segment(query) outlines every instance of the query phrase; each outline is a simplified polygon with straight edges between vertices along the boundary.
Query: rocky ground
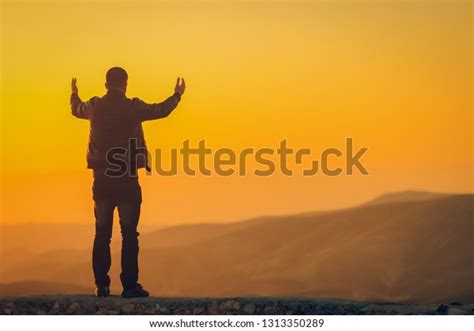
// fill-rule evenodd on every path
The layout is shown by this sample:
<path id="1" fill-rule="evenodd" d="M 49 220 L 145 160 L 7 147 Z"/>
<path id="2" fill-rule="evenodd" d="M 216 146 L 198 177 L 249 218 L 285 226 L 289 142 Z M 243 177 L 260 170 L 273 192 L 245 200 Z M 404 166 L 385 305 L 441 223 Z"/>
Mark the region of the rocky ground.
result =
<path id="1" fill-rule="evenodd" d="M 85 295 L 45 295 L 43 296 L 11 297 L 0 297 L 0 314 L 4 315 L 17 314 L 76 314 L 89 315 L 94 314 L 163 315 L 194 315 L 207 314 L 214 315 L 237 314 L 245 315 L 250 314 L 281 315 L 348 315 L 385 314 L 391 315 L 404 314 L 443 315 L 447 314 L 452 315 L 465 314 L 474 315 L 474 304 L 466 305 L 459 303 L 424 305 L 406 305 L 391 303 L 361 302 L 326 299 L 290 298 L 239 297 L 235 298 L 164 298 L 154 297 L 142 299 L 125 299 L 115 296 L 104 298 L 97 298 Z"/>

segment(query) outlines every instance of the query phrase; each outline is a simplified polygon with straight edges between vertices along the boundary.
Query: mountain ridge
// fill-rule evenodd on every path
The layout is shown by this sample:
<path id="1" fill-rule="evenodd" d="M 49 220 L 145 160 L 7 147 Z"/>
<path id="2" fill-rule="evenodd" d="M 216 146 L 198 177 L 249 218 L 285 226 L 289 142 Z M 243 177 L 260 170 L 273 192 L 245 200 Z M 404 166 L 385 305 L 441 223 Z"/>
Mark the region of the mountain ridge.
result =
<path id="1" fill-rule="evenodd" d="M 142 255 L 141 272 L 144 284 L 157 295 L 178 296 L 187 295 L 199 297 L 206 296 L 264 295 L 277 296 L 299 295 L 309 297 L 336 297 L 342 299 L 369 300 L 384 300 L 400 302 L 438 302 L 451 301 L 474 302 L 474 288 L 469 280 L 474 277 L 472 248 L 471 250 L 473 219 L 473 194 L 458 194 L 440 198 L 378 204 L 367 204 L 335 211 L 263 218 L 256 222 L 248 221 L 226 224 L 214 224 L 171 227 L 145 234 L 141 237 Z M 40 270 L 45 261 L 32 261 L 31 265 L 2 274 L 5 281 L 31 281 L 23 276 L 35 269 L 36 281 L 58 281 L 70 279 L 77 285 L 90 287 L 93 283 L 90 270 L 90 251 L 85 251 L 81 258 L 79 254 L 72 265 L 67 265 L 67 252 L 62 263 L 63 268 L 53 268 L 59 257 L 49 259 L 51 268 Z M 112 268 L 113 284 L 117 285 L 118 264 L 114 263 Z M 119 261 L 118 251 L 114 250 L 113 261 Z M 12 274 L 20 274 L 20 280 Z"/>

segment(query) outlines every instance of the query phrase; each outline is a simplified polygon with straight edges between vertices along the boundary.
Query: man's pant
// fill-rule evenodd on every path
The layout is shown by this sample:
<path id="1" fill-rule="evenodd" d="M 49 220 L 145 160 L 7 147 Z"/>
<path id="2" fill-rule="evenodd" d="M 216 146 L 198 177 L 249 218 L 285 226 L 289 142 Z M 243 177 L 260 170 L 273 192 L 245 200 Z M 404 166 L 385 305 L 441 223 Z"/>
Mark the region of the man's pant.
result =
<path id="1" fill-rule="evenodd" d="M 93 249 L 93 267 L 95 279 L 97 287 L 110 286 L 110 281 L 109 272 L 111 264 L 110 244 L 112 235 L 114 209 L 117 207 L 118 211 L 122 237 L 121 271 L 120 278 L 124 289 L 130 289 L 136 286 L 138 279 L 138 252 L 139 252 L 137 228 L 140 214 L 141 198 L 141 190 L 138 183 L 128 184 L 125 185 L 125 199 L 121 199 L 122 194 L 116 195 L 120 192 L 123 185 L 119 184 L 115 187 L 111 187 L 103 184 L 94 182 L 94 211 L 96 222 L 95 228 L 96 230 Z M 102 194 L 104 185 L 107 189 L 116 189 L 108 194 Z"/>

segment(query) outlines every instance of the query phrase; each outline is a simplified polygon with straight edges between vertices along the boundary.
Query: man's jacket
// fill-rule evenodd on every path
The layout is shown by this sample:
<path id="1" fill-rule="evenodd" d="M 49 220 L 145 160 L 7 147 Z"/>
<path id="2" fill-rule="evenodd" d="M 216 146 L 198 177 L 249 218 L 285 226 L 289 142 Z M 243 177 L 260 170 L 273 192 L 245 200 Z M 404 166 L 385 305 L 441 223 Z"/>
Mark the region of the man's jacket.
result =
<path id="1" fill-rule="evenodd" d="M 119 148 L 122 152 L 119 157 L 124 159 L 130 168 L 130 161 L 135 162 L 133 167 L 140 168 L 148 167 L 146 153 L 146 145 L 142 126 L 142 122 L 166 117 L 175 109 L 180 100 L 180 94 L 176 93 L 161 103 L 148 104 L 137 98 L 127 98 L 123 92 L 116 90 L 108 90 L 107 94 L 102 97 L 94 97 L 84 103 L 76 93 L 72 94 L 70 100 L 72 115 L 78 118 L 90 120 L 90 131 L 87 155 L 87 168 L 100 170 L 112 167 L 106 154 L 110 150 Z M 131 139 L 136 139 L 136 149 L 140 151 L 138 155 L 130 155 L 130 147 Z"/>

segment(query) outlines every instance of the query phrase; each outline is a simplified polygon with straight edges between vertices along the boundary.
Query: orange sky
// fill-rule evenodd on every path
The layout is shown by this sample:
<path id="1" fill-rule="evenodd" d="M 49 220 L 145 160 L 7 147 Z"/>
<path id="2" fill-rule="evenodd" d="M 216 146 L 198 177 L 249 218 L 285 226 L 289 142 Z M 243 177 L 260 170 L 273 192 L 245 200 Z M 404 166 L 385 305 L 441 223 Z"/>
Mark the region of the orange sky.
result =
<path id="1" fill-rule="evenodd" d="M 213 148 L 277 147 L 280 140 L 287 139 L 293 148 L 312 148 L 316 156 L 326 147 L 344 147 L 345 137 L 352 137 L 357 147 L 370 147 L 364 161 L 371 176 L 308 177 L 275 175 L 267 178 L 230 176 L 192 177 L 181 175 L 169 178 L 141 176 L 144 198 L 142 222 L 149 224 L 168 224 L 209 221 L 226 221 L 261 215 L 288 213 L 339 207 L 359 203 L 383 192 L 410 189 L 456 192 L 473 191 L 472 125 L 472 80 L 473 4 L 467 1 L 410 3 L 393 1 L 353 2 L 291 1 L 286 2 L 192 1 L 115 3 L 106 1 L 76 2 L 2 1 L 2 80 L 1 141 L 2 223 L 42 222 L 92 222 L 91 177 L 84 164 L 89 123 L 72 117 L 68 106 L 70 77 L 77 77 L 82 99 L 104 94 L 104 72 L 111 66 L 123 66 L 130 73 L 128 96 L 137 96 L 149 102 L 160 101 L 171 94 L 176 76 L 186 77 L 188 88 L 179 107 L 170 118 L 144 124 L 149 148 L 177 148 L 188 138 L 194 146 L 202 138 Z"/>

